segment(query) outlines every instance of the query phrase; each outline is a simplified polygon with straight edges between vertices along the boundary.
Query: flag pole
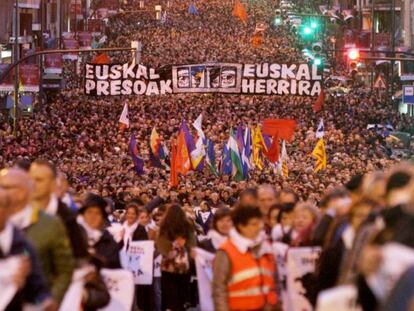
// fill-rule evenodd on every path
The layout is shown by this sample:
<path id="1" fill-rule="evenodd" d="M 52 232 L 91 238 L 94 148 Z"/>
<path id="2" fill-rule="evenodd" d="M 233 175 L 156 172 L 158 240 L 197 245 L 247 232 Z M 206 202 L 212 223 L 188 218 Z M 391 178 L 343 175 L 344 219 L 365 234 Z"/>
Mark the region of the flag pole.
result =
<path id="1" fill-rule="evenodd" d="M 14 71 L 15 76 L 14 83 L 14 91 L 13 118 L 13 134 L 16 138 L 17 132 L 17 112 L 18 90 L 18 66 L 15 66 Z M 16 63 L 18 60 L 19 49 L 18 42 L 18 28 L 19 30 L 18 23 L 19 10 L 18 7 L 18 0 L 16 0 L 15 3 L 15 14 L 14 21 L 15 19 L 14 30 L 14 62 Z"/>

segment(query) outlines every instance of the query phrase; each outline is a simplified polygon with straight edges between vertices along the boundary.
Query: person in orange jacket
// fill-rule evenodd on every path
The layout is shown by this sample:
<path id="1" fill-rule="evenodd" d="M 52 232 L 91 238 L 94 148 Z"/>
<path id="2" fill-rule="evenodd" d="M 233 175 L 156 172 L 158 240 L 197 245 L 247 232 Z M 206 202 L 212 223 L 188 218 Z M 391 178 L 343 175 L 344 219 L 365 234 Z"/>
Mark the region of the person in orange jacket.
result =
<path id="1" fill-rule="evenodd" d="M 270 244 L 266 241 L 266 237 L 263 228 L 264 223 L 262 215 L 259 208 L 251 206 L 237 206 L 232 213 L 232 218 L 234 227 L 230 232 L 229 238 L 220 247 L 215 257 L 213 268 L 213 299 L 215 311 L 277 310 L 277 299 L 275 283 L 275 262 Z"/>

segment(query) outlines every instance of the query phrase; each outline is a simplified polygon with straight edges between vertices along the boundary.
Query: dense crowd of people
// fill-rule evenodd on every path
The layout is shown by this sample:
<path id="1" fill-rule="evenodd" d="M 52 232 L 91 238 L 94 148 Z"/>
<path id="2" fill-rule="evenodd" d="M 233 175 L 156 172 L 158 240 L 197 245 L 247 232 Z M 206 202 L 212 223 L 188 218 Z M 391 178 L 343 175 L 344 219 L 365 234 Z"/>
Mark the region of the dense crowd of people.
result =
<path id="1" fill-rule="evenodd" d="M 321 112 L 311 110 L 316 98 L 297 96 L 269 96 L 214 94 L 177 94 L 165 96 L 105 97 L 89 97 L 83 94 L 81 75 L 73 73 L 73 62 L 65 62 L 66 87 L 31 117 L 19 120 L 17 137 L 13 137 L 11 125 L 6 122 L 0 124 L 0 177 L 0 261 L 17 255 L 19 268 L 12 278 L 18 292 L 7 306 L 7 310 L 18 310 L 26 303 L 41 305 L 45 310 L 55 310 L 62 301 L 75 271 L 85 267 L 93 267 L 85 279 L 81 302 L 83 310 L 96 310 L 107 305 L 111 298 L 99 270 L 122 268 L 119 254 L 126 249 L 131 241 L 155 240 L 156 256 L 161 255 L 161 277 L 154 276 L 152 285 L 137 285 L 134 306 L 140 310 L 184 310 L 198 305 L 194 247 L 198 247 L 217 255 L 213 268 L 212 297 L 215 310 L 287 310 L 282 271 L 276 268 L 275 257 L 269 243 L 281 243 L 290 247 L 320 246 L 322 251 L 310 285 L 306 290 L 310 305 L 316 306 L 318 293 L 345 284 L 352 284 L 357 288 L 359 305 L 365 310 L 409 310 L 413 307 L 412 266 L 399 274 L 389 291 L 378 291 L 372 280 L 388 259 L 381 256 L 383 248 L 395 241 L 412 250 L 414 170 L 409 165 L 395 166 L 398 159 L 392 158 L 383 132 L 366 128 L 368 124 L 391 125 L 397 130 L 408 131 L 414 124 L 414 120 L 393 110 L 392 105 L 362 87 L 352 86 L 346 97 L 328 93 Z M 232 2 L 199 0 L 196 4 L 197 14 L 189 14 L 188 3 L 169 1 L 162 21 L 156 20 L 147 12 L 127 12 L 135 6 L 124 6 L 125 12 L 108 18 L 106 47 L 129 46 L 131 40 L 140 40 L 143 45 L 141 62 L 155 69 L 164 65 L 212 62 L 258 63 L 269 62 L 297 63 L 304 61 L 295 35 L 287 24 L 265 29 L 263 45 L 253 48 L 251 41 L 257 22 L 271 23 L 276 6 L 262 1 L 248 7 L 249 19 L 246 25 L 232 16 Z M 192 171 L 181 177 L 177 189 L 170 187 L 168 170 L 149 166 L 149 140 L 152 129 L 156 128 L 168 150 L 183 120 L 190 124 L 203 114 L 203 131 L 214 143 L 218 163 L 231 129 L 240 126 L 254 127 L 267 118 L 296 119 L 297 125 L 292 142 L 287 144 L 289 176 L 283 179 L 271 165 L 249 171 L 249 178 L 235 183 L 229 175 L 214 176 L 207 167 L 202 171 Z M 317 140 L 314 132 L 323 117 L 328 166 L 325 170 L 315 173 L 312 152 Z M 144 175 L 137 175 L 130 157 L 128 142 L 132 133 L 137 137 L 139 154 L 146 162 Z M 128 103 L 131 127 L 124 131 L 119 130 L 118 122 L 124 103 Z M 254 275 L 238 282 L 234 274 L 256 266 L 269 274 Z M 113 62 L 128 62 L 130 53 L 110 53 Z M 349 75 L 345 67 L 339 64 L 331 70 L 333 75 Z M 241 290 L 253 290 L 254 286 L 262 286 L 259 294 L 240 295 Z M 338 81 L 330 81 L 331 86 L 340 85 Z"/>

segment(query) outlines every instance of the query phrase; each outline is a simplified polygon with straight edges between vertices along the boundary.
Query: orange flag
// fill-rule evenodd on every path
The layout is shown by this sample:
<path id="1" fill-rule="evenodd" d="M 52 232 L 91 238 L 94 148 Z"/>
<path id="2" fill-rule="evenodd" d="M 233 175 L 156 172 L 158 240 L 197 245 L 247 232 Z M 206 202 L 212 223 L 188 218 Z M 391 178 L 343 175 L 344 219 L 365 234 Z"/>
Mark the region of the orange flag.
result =
<path id="1" fill-rule="evenodd" d="M 233 10 L 232 15 L 236 17 L 239 17 L 241 21 L 243 21 L 246 25 L 247 21 L 247 14 L 245 9 L 243 5 L 240 1 L 241 0 L 236 0 L 235 3 Z"/>
<path id="2" fill-rule="evenodd" d="M 177 147 L 175 139 L 173 139 L 172 142 L 171 162 L 170 175 L 170 185 L 173 187 L 177 187 L 178 185 L 178 175 L 176 167 L 177 153 Z"/>
<path id="3" fill-rule="evenodd" d="M 111 59 L 109 57 L 106 53 L 101 53 L 103 54 L 97 55 L 94 59 L 93 57 L 92 63 L 95 64 L 109 64 L 111 63 Z"/>
<path id="4" fill-rule="evenodd" d="M 175 165 L 177 173 L 182 173 L 180 174 L 184 175 L 189 171 L 191 170 L 191 162 L 190 158 L 185 139 L 185 134 L 183 130 L 180 130 L 178 138 L 177 150 L 177 154 L 176 161 Z"/>
<path id="5" fill-rule="evenodd" d="M 318 112 L 322 110 L 322 107 L 325 100 L 325 97 L 324 90 L 322 89 L 316 101 L 313 106 L 313 110 L 314 112 Z"/>
<path id="6" fill-rule="evenodd" d="M 254 34 L 251 41 L 252 42 L 252 46 L 255 48 L 257 48 L 261 46 L 263 42 L 263 34 L 259 32 L 258 32 Z"/>

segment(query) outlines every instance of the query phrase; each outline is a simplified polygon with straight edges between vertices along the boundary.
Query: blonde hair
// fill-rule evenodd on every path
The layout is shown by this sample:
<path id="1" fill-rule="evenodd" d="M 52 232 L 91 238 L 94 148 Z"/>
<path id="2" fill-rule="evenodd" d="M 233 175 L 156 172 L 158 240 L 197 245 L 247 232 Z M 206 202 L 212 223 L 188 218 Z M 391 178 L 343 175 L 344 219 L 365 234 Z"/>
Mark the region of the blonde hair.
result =
<path id="1" fill-rule="evenodd" d="M 319 219 L 320 214 L 319 210 L 316 206 L 316 205 L 308 201 L 302 201 L 300 202 L 299 202 L 295 205 L 294 210 L 295 212 L 299 210 L 304 210 L 309 212 L 312 216 L 314 220 L 315 221 Z"/>

